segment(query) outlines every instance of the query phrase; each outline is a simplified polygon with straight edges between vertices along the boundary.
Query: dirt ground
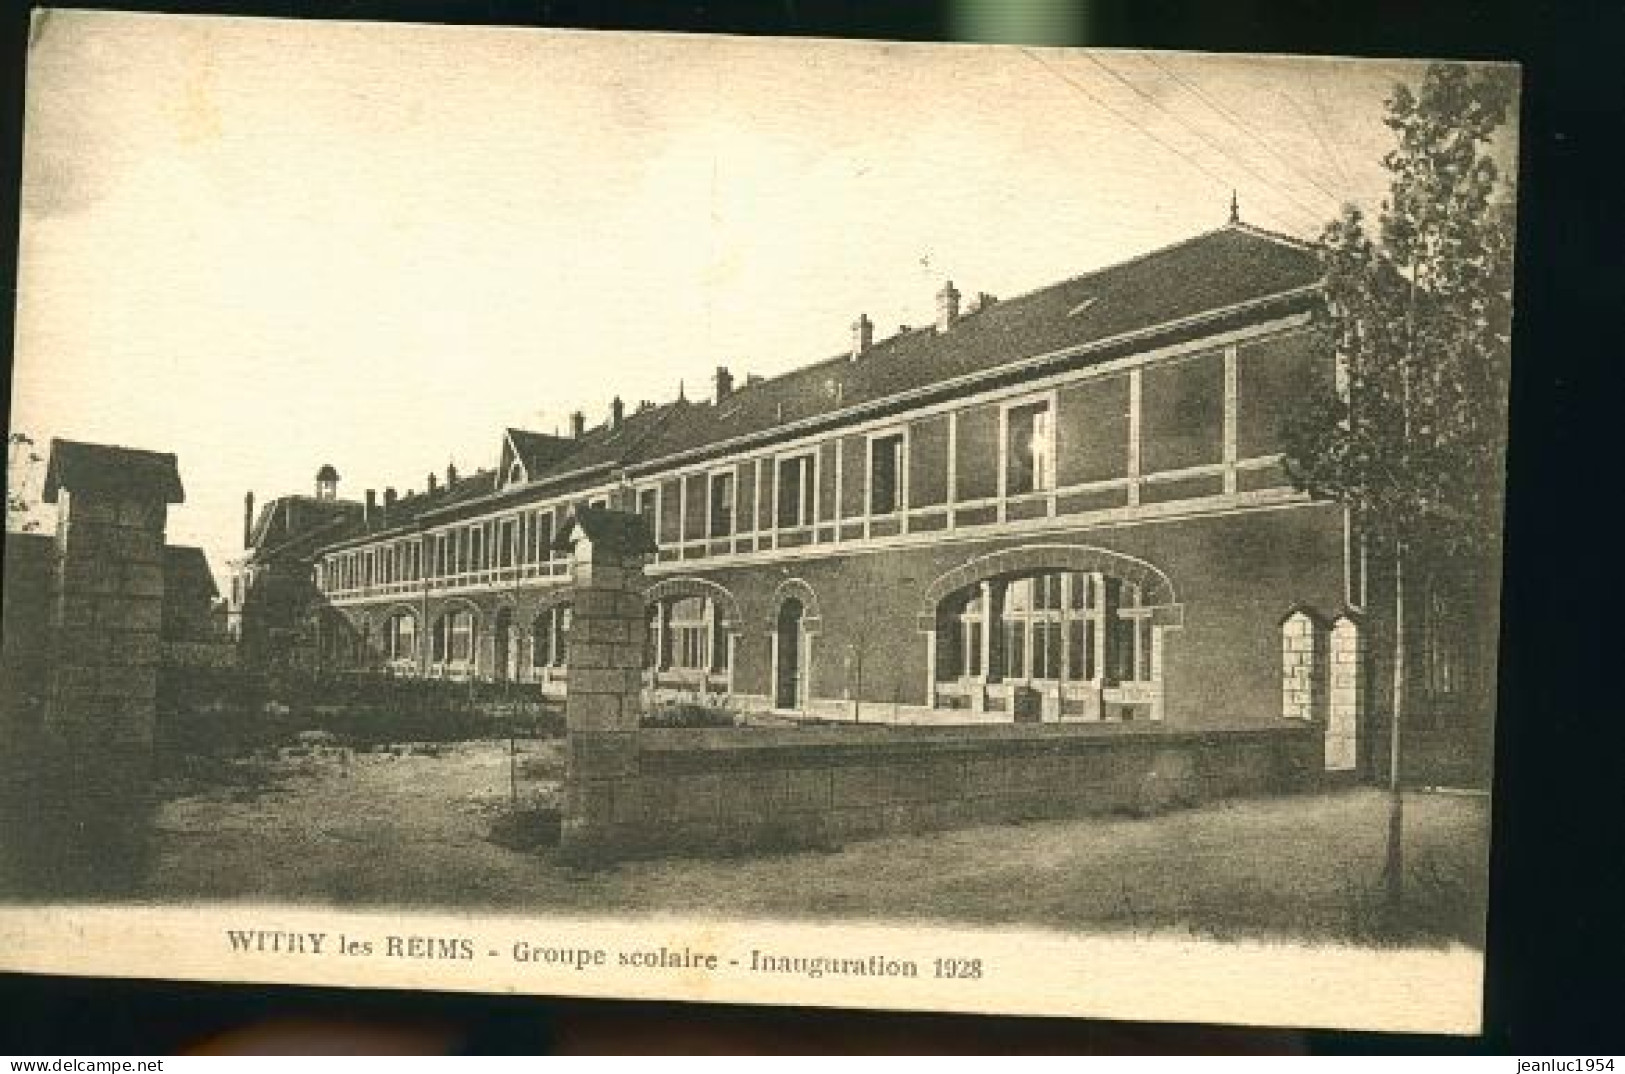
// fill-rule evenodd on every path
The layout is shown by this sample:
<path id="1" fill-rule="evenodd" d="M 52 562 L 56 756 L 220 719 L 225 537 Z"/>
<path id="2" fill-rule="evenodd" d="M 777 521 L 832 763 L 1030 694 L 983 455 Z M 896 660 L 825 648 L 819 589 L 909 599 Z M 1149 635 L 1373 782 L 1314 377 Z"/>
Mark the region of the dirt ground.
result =
<path id="1" fill-rule="evenodd" d="M 1216 936 L 1284 934 L 1376 942 L 1383 937 L 1377 921 L 1388 803 L 1383 793 L 1366 789 L 1224 803 L 1150 818 L 1093 818 L 998 826 L 855 842 L 836 851 L 706 860 L 657 859 L 586 874 L 553 861 L 551 850 L 509 850 L 489 838 L 511 806 L 508 743 L 475 742 L 355 754 L 329 750 L 275 758 L 227 784 L 173 789 L 156 822 L 157 859 L 141 897 L 507 910 L 718 911 L 786 917 L 882 918 L 1084 927 Z M 1486 798 L 1418 793 L 1407 798 L 1408 909 L 1404 940 L 1481 943 L 1489 818 Z M 518 790 L 522 807 L 551 802 L 563 767 L 557 742 L 520 742 Z"/>

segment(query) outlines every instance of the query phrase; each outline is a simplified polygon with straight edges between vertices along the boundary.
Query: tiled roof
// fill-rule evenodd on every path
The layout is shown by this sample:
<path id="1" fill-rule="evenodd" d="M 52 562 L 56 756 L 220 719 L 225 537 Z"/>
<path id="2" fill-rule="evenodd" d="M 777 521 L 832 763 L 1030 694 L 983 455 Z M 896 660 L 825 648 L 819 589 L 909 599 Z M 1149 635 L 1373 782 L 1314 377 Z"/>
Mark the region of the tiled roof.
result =
<path id="1" fill-rule="evenodd" d="M 558 436 L 509 427 L 505 432 L 528 475 L 545 472 L 548 467 L 570 450 L 570 441 Z"/>
<path id="2" fill-rule="evenodd" d="M 906 331 L 875 343 L 856 361 L 846 354 L 741 389 L 720 404 L 695 404 L 640 455 L 642 460 L 653 461 L 794 422 L 885 399 L 1061 351 L 1083 347 L 1315 285 L 1321 273 L 1313 248 L 1242 225 L 1231 225 L 1138 258 L 985 307 L 963 316 L 945 333 L 932 326 Z"/>
<path id="3" fill-rule="evenodd" d="M 1046 356 L 1076 352 L 1314 287 L 1322 276 L 1314 247 L 1243 224 L 1231 224 L 1132 259 L 966 313 L 945 333 L 930 325 L 878 340 L 857 360 L 846 353 L 769 379 L 748 382 L 719 403 L 682 401 L 633 410 L 616 429 L 603 424 L 572 440 L 510 428 L 507 436 L 525 460 L 530 484 L 503 490 L 493 471 L 482 472 L 447 488 L 399 500 L 387 520 L 390 530 L 444 509 L 561 488 L 584 475 L 617 468 L 656 466 L 663 460 L 708 450 L 745 437 L 769 436 L 778 428 L 869 404 L 880 405 L 957 379 L 998 375 L 1001 369 Z M 356 520 L 328 544 L 366 535 Z"/>

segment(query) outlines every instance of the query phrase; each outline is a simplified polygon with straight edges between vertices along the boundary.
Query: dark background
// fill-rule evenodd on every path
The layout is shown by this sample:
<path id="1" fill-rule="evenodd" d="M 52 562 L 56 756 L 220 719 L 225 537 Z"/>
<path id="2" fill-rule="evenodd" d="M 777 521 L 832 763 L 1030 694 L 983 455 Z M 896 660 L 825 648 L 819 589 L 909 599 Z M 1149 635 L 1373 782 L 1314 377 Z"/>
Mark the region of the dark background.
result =
<path id="1" fill-rule="evenodd" d="M 1620 1050 L 1625 949 L 1620 927 L 1625 891 L 1620 832 L 1625 825 L 1625 683 L 1613 674 L 1622 635 L 1615 606 L 1624 581 L 1615 567 L 1619 470 L 1621 319 L 1625 314 L 1625 252 L 1618 222 L 1625 192 L 1619 144 L 1625 133 L 1625 4 L 1266 0 L 1176 3 L 1171 0 L 1039 0 L 1031 22 L 1005 39 L 1028 43 L 1347 55 L 1514 59 L 1524 64 L 1520 215 L 1502 659 L 1485 1035 L 1463 1039 L 973 1017 L 62 979 L 0 975 L 0 1053 L 145 1054 L 201 1049 L 527 1053 L 567 1051 L 694 1052 L 1456 1052 L 1597 1054 Z M 135 3 L 101 0 L 93 8 L 303 17 L 926 40 L 965 39 L 970 9 L 1015 8 L 1013 0 L 980 4 L 791 0 L 722 3 L 565 0 L 355 0 Z M 9 4 L 0 32 L 0 246 L 15 251 L 26 9 Z M 12 341 L 10 300 L 0 304 L 0 340 Z M 15 258 L 0 258 L 0 284 L 15 287 Z"/>

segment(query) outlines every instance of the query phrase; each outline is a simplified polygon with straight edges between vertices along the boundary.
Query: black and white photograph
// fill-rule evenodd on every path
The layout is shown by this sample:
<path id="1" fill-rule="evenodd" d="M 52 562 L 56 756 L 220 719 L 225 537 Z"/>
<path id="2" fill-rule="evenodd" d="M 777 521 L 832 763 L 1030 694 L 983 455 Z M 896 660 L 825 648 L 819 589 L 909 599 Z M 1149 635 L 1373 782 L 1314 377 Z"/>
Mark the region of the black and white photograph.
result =
<path id="1" fill-rule="evenodd" d="M 39 10 L 29 42 L 5 548 L 0 775 L 0 969 L 1472 1033 L 1479 1028 L 1488 885 L 1517 184 L 1519 68 L 1503 63 L 584 32 Z"/>

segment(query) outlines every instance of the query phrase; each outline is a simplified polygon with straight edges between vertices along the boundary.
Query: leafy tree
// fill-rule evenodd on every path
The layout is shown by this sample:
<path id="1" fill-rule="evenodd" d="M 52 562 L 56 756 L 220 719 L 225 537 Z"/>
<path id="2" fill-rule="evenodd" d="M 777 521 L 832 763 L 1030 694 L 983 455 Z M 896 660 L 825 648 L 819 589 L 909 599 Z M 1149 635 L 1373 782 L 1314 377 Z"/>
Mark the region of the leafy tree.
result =
<path id="1" fill-rule="evenodd" d="M 1501 178 L 1491 149 L 1513 106 L 1516 84 L 1507 69 L 1436 63 L 1428 68 L 1418 91 L 1397 85 L 1386 103 L 1386 121 L 1398 143 L 1383 159 L 1392 180 L 1373 237 L 1360 210 L 1351 206 L 1325 228 L 1321 241 L 1326 294 L 1319 339 L 1338 356 L 1338 383 L 1314 393 L 1285 430 L 1288 473 L 1299 490 L 1345 503 L 1371 545 L 1392 560 L 1394 606 L 1390 751 L 1391 812 L 1387 884 L 1393 905 L 1402 901 L 1401 727 L 1406 706 L 1407 590 L 1411 565 L 1491 559 L 1499 546 L 1504 478 L 1504 429 L 1508 379 L 1513 227 L 1510 184 Z"/>
<path id="2" fill-rule="evenodd" d="M 8 436 L 8 457 L 6 491 L 6 527 L 8 531 L 33 532 L 39 528 L 39 521 L 32 516 L 35 505 L 30 497 L 34 472 L 43 460 L 35 449 L 35 441 L 23 432 L 11 432 Z"/>

